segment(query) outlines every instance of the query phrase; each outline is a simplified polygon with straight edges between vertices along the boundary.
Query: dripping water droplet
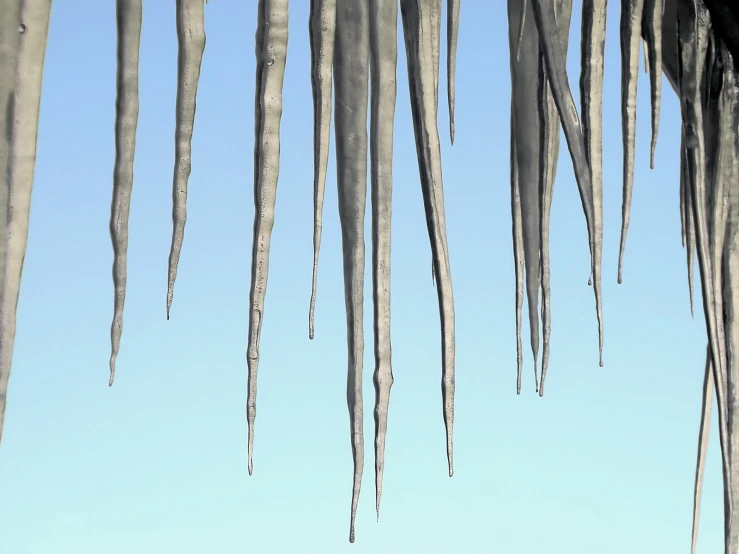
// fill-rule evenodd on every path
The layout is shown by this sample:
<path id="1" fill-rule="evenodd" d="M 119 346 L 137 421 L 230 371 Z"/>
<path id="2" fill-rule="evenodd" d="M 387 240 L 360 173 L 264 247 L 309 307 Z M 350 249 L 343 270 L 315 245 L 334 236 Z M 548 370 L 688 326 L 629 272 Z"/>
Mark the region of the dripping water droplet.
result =
<path id="1" fill-rule="evenodd" d="M 18 28 L 18 32 L 22 34 L 25 33 L 26 27 L 25 25 L 21 23 Z"/>

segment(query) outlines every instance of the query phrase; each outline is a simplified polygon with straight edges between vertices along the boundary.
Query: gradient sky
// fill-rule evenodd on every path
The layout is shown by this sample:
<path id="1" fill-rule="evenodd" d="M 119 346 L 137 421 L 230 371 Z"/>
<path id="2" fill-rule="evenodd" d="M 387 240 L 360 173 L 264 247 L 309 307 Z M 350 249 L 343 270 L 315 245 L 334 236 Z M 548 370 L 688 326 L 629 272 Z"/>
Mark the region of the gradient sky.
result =
<path id="1" fill-rule="evenodd" d="M 312 119 L 306 1 L 292 1 L 282 129 L 281 168 L 261 350 L 254 476 L 246 472 L 246 332 L 253 209 L 254 1 L 215 0 L 206 7 L 207 43 L 198 98 L 186 234 L 170 322 L 165 319 L 167 260 L 171 237 L 171 193 L 176 75 L 174 2 L 146 1 L 141 51 L 141 103 L 130 227 L 128 291 L 116 384 L 108 389 L 109 332 L 113 298 L 109 220 L 112 182 L 115 81 L 115 2 L 57 0 L 53 9 L 45 71 L 33 205 L 0 465 L 0 550 L 3 554 L 398 553 L 468 553 L 657 554 L 689 551 L 693 484 L 706 337 L 698 295 L 695 318 L 690 315 L 684 251 L 680 244 L 678 197 L 679 107 L 666 80 L 655 170 L 649 170 L 649 95 L 646 74 L 640 74 L 635 189 L 622 286 L 615 284 L 621 201 L 619 2 L 610 2 L 606 67 L 604 162 L 604 254 L 605 368 L 598 368 L 597 329 L 589 271 L 586 229 L 566 147 L 562 148 L 552 211 L 552 350 L 545 398 L 535 395 L 530 351 L 526 347 L 524 391 L 517 397 L 513 267 L 509 186 L 509 67 L 505 2 L 463 0 L 457 71 L 457 133 L 454 148 L 449 144 L 445 89 L 439 93 L 447 224 L 457 315 L 457 379 L 454 478 L 447 477 L 440 384 L 439 321 L 410 115 L 404 51 L 400 44 L 394 173 L 392 298 L 394 371 L 381 519 L 374 521 L 371 287 L 367 264 L 365 377 L 365 471 L 354 546 L 347 543 L 352 469 L 346 401 L 346 333 L 333 149 L 327 186 L 314 341 L 307 339 L 312 259 Z M 712 441 L 708 459 L 699 553 L 719 552 L 722 547 L 723 506 L 717 441 Z M 580 3 L 575 3 L 569 61 L 573 86 L 578 78 Z"/>

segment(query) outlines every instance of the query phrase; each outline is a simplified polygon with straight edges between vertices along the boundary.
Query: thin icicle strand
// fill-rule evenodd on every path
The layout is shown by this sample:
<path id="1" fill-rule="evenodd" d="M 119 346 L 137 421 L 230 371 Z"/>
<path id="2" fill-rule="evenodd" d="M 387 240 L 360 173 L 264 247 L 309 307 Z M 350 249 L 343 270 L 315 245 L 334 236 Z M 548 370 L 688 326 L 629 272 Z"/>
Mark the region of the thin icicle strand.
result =
<path id="1" fill-rule="evenodd" d="M 512 233 L 515 276 L 515 325 L 517 352 L 516 392 L 520 395 L 522 386 L 523 356 L 522 341 L 522 314 L 524 283 L 524 261 L 522 215 L 519 185 L 518 157 L 516 140 L 517 136 L 515 110 L 515 95 L 511 93 L 510 126 L 510 174 Z M 523 31 L 525 24 L 525 14 L 527 1 L 508 0 L 507 9 L 509 28 L 509 48 L 515 51 L 515 57 L 511 56 L 510 62 L 511 86 L 513 90 L 521 49 Z M 514 36 L 513 29 L 518 29 Z"/>
<path id="2" fill-rule="evenodd" d="M 309 338 L 314 339 L 314 323 L 319 255 L 322 229 L 322 217 L 329 152 L 331 109 L 332 75 L 336 19 L 336 0 L 311 0 L 309 32 L 311 55 L 311 76 L 314 116 L 314 218 L 313 247 L 314 251 L 312 281 L 309 315 Z"/>
<path id="3" fill-rule="evenodd" d="M 511 185 L 511 201 L 512 223 L 513 246 L 516 290 L 515 295 L 515 318 L 517 353 L 517 373 L 516 386 L 517 394 L 521 394 L 523 365 L 522 330 L 522 311 L 524 292 L 524 265 L 522 220 L 517 157 L 515 118 L 512 98 L 511 105 L 510 145 Z M 509 14 L 511 13 L 510 4 L 518 5 L 517 0 L 509 0 Z"/>
<path id="4" fill-rule="evenodd" d="M 551 208 L 560 144 L 560 122 L 556 106 L 547 78 L 542 52 L 541 76 L 539 92 L 540 98 L 539 106 L 543 116 L 542 129 L 542 141 L 540 153 L 540 189 L 541 277 L 542 355 L 541 377 L 537 392 L 543 397 L 545 377 L 548 367 L 551 331 L 551 303 L 549 233 Z M 572 0 L 556 0 L 556 13 L 558 33 L 563 55 L 567 55 L 569 44 L 569 33 L 572 10 Z"/>
<path id="5" fill-rule="evenodd" d="M 714 391 L 713 369 L 711 364 L 710 347 L 707 347 L 706 364 L 702 396 L 701 410 L 695 478 L 694 488 L 693 509 L 691 543 L 691 554 L 695 554 L 697 543 L 700 514 L 700 508 L 706 457 L 710 432 L 710 424 L 712 405 L 712 399 Z"/>
<path id="6" fill-rule="evenodd" d="M 630 217 L 630 210 L 632 197 L 634 176 L 635 145 L 636 125 L 636 105 L 640 36 L 644 4 L 644 0 L 622 0 L 620 29 L 621 47 L 621 107 L 623 147 L 623 181 L 622 224 L 618 263 L 618 283 L 622 283 L 623 260 Z"/>
<path id="7" fill-rule="evenodd" d="M 580 89 L 583 123 L 583 135 L 588 163 L 591 171 L 591 179 L 593 203 L 593 225 L 594 229 L 592 281 L 594 288 L 599 337 L 599 364 L 603 366 L 603 325 L 601 276 L 603 237 L 603 170 L 602 139 L 603 133 L 602 114 L 607 7 L 607 0 L 584 0 L 582 11 L 581 68 Z"/>
<path id="8" fill-rule="evenodd" d="M 541 147 L 547 116 L 546 105 L 542 105 L 541 89 L 546 86 L 546 74 L 543 68 L 544 61 L 540 51 L 538 33 L 533 21 L 533 7 L 528 3 L 529 13 L 525 16 L 529 22 L 523 29 L 519 60 L 515 60 L 516 50 L 515 36 L 509 34 L 511 60 L 514 67 L 512 74 L 512 96 L 515 121 L 517 165 L 518 169 L 518 187 L 522 219 L 525 290 L 527 298 L 530 333 L 530 344 L 533 356 L 533 363 L 536 389 L 538 393 L 537 366 L 540 334 L 539 323 L 539 292 L 541 284 L 541 238 L 540 201 L 542 181 L 541 156 Z M 525 17 L 514 13 L 513 19 Z"/>
<path id="9" fill-rule="evenodd" d="M 451 274 L 447 242 L 441 164 L 441 155 L 435 106 L 434 83 L 434 61 L 433 44 L 431 40 L 435 0 L 401 0 L 401 10 L 407 58 L 411 103 L 421 184 L 436 279 L 441 323 L 442 363 L 442 386 L 443 413 L 446 431 L 447 458 L 450 478 L 453 474 L 453 433 L 455 377 L 455 317 Z"/>
<path id="10" fill-rule="evenodd" d="M 725 239 L 721 247 L 723 254 L 723 272 L 721 285 L 723 300 L 723 327 L 726 343 L 724 348 L 727 384 L 726 389 L 726 403 L 728 415 L 727 427 L 729 443 L 730 473 L 724 480 L 725 495 L 729 502 L 729 516 L 727 524 L 730 551 L 736 551 L 739 546 L 739 465 L 739 424 L 737 410 L 730 408 L 739 404 L 739 395 L 737 391 L 737 374 L 739 367 L 739 321 L 737 314 L 739 283 L 739 78 L 736 69 L 736 61 L 723 43 L 720 47 L 720 56 L 723 61 L 723 78 L 719 119 L 721 126 L 719 136 L 720 146 L 718 168 L 721 172 L 724 185 L 724 197 L 718 199 L 726 205 L 725 220 L 726 228 L 719 231 Z"/>
<path id="11" fill-rule="evenodd" d="M 550 299 L 551 293 L 549 235 L 551 208 L 559 147 L 560 125 L 556 107 L 546 75 L 543 58 L 541 54 L 541 77 L 539 85 L 539 96 L 540 102 L 539 109 L 543 116 L 542 127 L 542 138 L 540 162 L 540 228 L 541 284 L 542 353 L 541 380 L 536 383 L 536 389 L 539 395 L 543 396 L 545 379 L 548 367 L 551 331 L 551 308 Z"/>
<path id="12" fill-rule="evenodd" d="M 645 0 L 642 24 L 642 33 L 645 38 L 645 67 L 649 67 L 650 84 L 651 120 L 650 169 L 654 168 L 655 151 L 658 137 L 661 99 L 662 77 L 662 23 L 664 8 L 664 0 Z"/>

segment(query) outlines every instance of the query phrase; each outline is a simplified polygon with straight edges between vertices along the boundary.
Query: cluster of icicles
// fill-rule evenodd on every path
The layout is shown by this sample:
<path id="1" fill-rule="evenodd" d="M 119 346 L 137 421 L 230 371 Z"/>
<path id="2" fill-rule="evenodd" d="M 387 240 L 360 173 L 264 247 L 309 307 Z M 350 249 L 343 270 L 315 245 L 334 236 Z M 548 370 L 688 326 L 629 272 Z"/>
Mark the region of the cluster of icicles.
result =
<path id="1" fill-rule="evenodd" d="M 707 357 L 694 502 L 693 547 L 695 542 L 712 398 L 716 392 L 724 477 L 727 553 L 739 549 L 739 424 L 734 376 L 739 370 L 739 320 L 735 316 L 739 286 L 739 84 L 733 53 L 715 29 L 703 0 L 621 0 L 622 115 L 624 153 L 622 229 L 618 276 L 620 282 L 634 171 L 637 70 L 642 39 L 651 82 L 652 165 L 657 134 L 662 68 L 680 98 L 683 124 L 680 190 L 681 218 L 692 304 L 693 258 L 697 254 L 708 335 Z M 343 247 L 348 338 L 348 400 L 354 468 L 350 539 L 354 541 L 354 523 L 363 469 L 364 451 L 362 400 L 364 233 L 369 147 L 371 194 L 375 373 L 375 455 L 376 505 L 379 514 L 389 399 L 392 382 L 390 330 L 390 242 L 393 136 L 396 87 L 398 0 L 311 0 L 309 21 L 314 109 L 314 265 L 308 332 L 313 336 L 317 268 L 328 155 L 333 88 L 338 193 Z M 511 117 L 511 207 L 516 278 L 517 388 L 521 389 L 522 359 L 521 330 L 524 288 L 527 296 L 537 391 L 543 395 L 549 352 L 550 327 L 549 224 L 561 124 L 571 156 L 587 224 L 602 364 L 601 261 L 602 253 L 602 98 L 607 0 L 583 0 L 580 89 L 582 124 L 572 97 L 565 66 L 572 0 L 508 0 L 512 94 Z M 42 77 L 51 0 L 0 0 L 0 76 L 15 75 L 0 82 L 0 115 L 0 203 L 0 399 L 1 434 L 15 330 L 15 316 L 27 236 Z M 437 126 L 442 0 L 400 0 L 417 154 L 441 317 L 442 391 L 449 474 L 453 474 L 454 311 L 444 212 L 439 131 Z M 257 372 L 279 164 L 282 91 L 288 40 L 288 0 L 259 0 L 256 40 L 255 154 L 255 212 L 248 342 L 248 471 L 252 472 Z M 126 279 L 126 256 L 138 106 L 138 69 L 143 0 L 117 0 L 118 50 L 114 177 L 110 228 L 113 244 L 115 297 L 109 381 L 112 385 L 121 335 Z M 205 44 L 203 0 L 176 0 L 178 54 L 172 244 L 169 262 L 167 317 L 170 309 L 186 219 L 186 199 L 197 88 Z M 454 79 L 460 0 L 447 0 L 447 82 L 451 141 L 454 137 Z M 543 341 L 540 378 L 537 366 L 541 323 Z"/>

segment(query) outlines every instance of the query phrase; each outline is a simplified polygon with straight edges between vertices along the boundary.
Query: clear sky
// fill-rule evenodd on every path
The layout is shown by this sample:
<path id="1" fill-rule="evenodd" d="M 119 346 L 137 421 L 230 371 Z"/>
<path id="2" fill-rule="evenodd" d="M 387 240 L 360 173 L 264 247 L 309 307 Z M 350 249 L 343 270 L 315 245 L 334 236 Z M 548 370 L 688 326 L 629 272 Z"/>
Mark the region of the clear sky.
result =
<path id="1" fill-rule="evenodd" d="M 684 251 L 680 244 L 678 197 L 679 108 L 666 79 L 656 169 L 649 171 L 648 79 L 640 75 L 635 189 L 623 285 L 615 284 L 621 201 L 619 2 L 610 2 L 604 104 L 605 241 L 604 252 L 605 368 L 598 367 L 596 318 L 589 273 L 586 229 L 567 151 L 562 148 L 552 211 L 552 350 L 545 398 L 535 395 L 530 352 L 526 349 L 524 391 L 517 397 L 513 267 L 509 186 L 509 71 L 506 10 L 504 1 L 463 0 L 458 54 L 456 143 L 449 145 L 445 89 L 439 94 L 448 232 L 457 317 L 457 380 L 454 478 L 447 478 L 441 403 L 439 322 L 410 116 L 404 49 L 399 50 L 392 241 L 393 376 L 381 519 L 374 516 L 371 284 L 367 263 L 365 378 L 365 471 L 354 546 L 348 543 L 352 464 L 346 403 L 346 334 L 333 149 L 327 186 L 315 340 L 307 339 L 312 257 L 312 119 L 306 1 L 292 1 L 282 129 L 282 158 L 261 350 L 254 476 L 246 472 L 246 332 L 253 209 L 254 1 L 215 0 L 206 7 L 207 42 L 198 98 L 185 240 L 170 322 L 165 319 L 167 260 L 171 237 L 171 199 L 176 72 L 174 2 L 145 2 L 141 57 L 141 103 L 130 229 L 128 291 L 116 384 L 108 389 L 109 326 L 112 315 L 111 247 L 108 231 L 112 183 L 115 76 L 115 2 L 55 2 L 48 43 L 30 231 L 18 316 L 18 329 L 0 462 L 0 550 L 3 554 L 244 553 L 462 553 L 662 554 L 689 550 L 694 470 L 706 337 L 698 295 L 695 318 L 690 315 Z M 723 511 L 717 439 L 709 451 L 699 553 L 721 551 Z M 575 3 L 569 64 L 577 102 L 580 2 Z"/>

